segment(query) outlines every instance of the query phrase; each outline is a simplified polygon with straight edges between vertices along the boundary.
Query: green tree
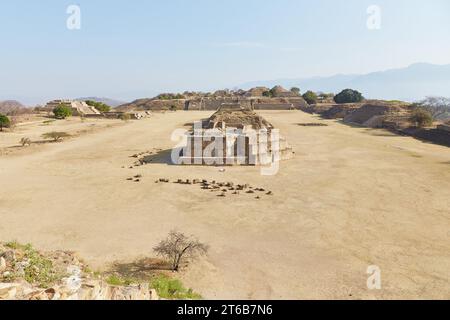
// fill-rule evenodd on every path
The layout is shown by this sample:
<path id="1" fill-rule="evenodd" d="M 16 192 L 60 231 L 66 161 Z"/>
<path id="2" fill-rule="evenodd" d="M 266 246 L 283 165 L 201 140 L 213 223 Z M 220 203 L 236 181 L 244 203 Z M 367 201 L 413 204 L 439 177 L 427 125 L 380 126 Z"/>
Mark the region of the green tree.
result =
<path id="1" fill-rule="evenodd" d="M 303 96 L 304 100 L 310 105 L 318 103 L 317 102 L 318 97 L 316 93 L 312 91 L 307 91 Z"/>
<path id="2" fill-rule="evenodd" d="M 431 113 L 427 110 L 422 108 L 418 108 L 413 110 L 411 115 L 410 117 L 410 121 L 416 125 L 416 126 L 421 128 L 429 126 L 433 124 L 433 117 Z"/>
<path id="3" fill-rule="evenodd" d="M 346 89 L 342 91 L 339 94 L 334 97 L 334 101 L 339 104 L 346 103 L 354 103 L 361 102 L 364 98 L 361 93 L 355 90 L 350 89 Z"/>
<path id="4" fill-rule="evenodd" d="M 3 130 L 4 127 L 8 128 L 11 124 L 11 121 L 10 120 L 6 115 L 0 114 L 0 131 L 4 131 Z"/>
<path id="5" fill-rule="evenodd" d="M 265 91 L 262 93 L 263 97 L 271 98 L 272 97 L 272 93 L 269 89 L 269 91 Z"/>
<path id="6" fill-rule="evenodd" d="M 72 116 L 72 111 L 71 107 L 65 104 L 61 104 L 54 108 L 53 112 L 56 118 L 59 119 L 64 119 L 68 117 Z"/>
<path id="7" fill-rule="evenodd" d="M 296 87 L 292 87 L 290 90 L 291 92 L 297 95 L 301 95 L 301 93 L 300 88 Z"/>

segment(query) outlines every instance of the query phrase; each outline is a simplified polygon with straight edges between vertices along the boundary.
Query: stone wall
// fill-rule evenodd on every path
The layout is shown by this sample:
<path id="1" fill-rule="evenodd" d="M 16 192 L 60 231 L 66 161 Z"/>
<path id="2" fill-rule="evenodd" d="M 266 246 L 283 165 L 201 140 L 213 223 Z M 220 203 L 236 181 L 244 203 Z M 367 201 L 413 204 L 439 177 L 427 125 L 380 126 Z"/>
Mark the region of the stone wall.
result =
<path id="1" fill-rule="evenodd" d="M 223 104 L 240 104 L 242 108 L 248 109 L 252 109 L 252 100 L 248 99 L 234 98 L 205 98 L 201 99 L 195 99 L 187 101 L 185 110 L 190 111 L 196 111 L 200 110 L 211 111 L 215 111 L 219 109 Z"/>
<path id="2" fill-rule="evenodd" d="M 294 110 L 296 109 L 294 105 L 292 104 L 287 103 L 281 104 L 259 103 L 257 103 L 253 105 L 253 109 L 256 110 Z"/>
<path id="3" fill-rule="evenodd" d="M 257 98 L 235 97 L 207 97 L 205 98 L 182 99 L 176 100 L 159 100 L 145 99 L 137 100 L 129 104 L 125 104 L 115 109 L 118 111 L 124 111 L 128 112 L 133 111 L 141 111 L 150 110 L 154 111 L 165 110 L 169 110 L 174 106 L 177 110 L 196 111 L 216 111 L 224 104 L 240 104 L 245 109 L 253 110 L 254 106 L 263 105 L 258 109 L 271 110 L 287 110 L 292 109 L 292 105 L 296 109 L 304 108 L 307 105 L 303 98 L 299 97 L 289 98 Z"/>

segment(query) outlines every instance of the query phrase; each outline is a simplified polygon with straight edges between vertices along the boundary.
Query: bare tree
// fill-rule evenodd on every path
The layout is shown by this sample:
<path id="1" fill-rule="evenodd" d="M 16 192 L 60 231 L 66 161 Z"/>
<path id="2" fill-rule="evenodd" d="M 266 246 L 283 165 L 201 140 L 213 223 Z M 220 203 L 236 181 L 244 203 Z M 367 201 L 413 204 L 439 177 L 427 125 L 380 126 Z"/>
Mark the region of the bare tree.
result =
<path id="1" fill-rule="evenodd" d="M 420 107 L 426 110 L 432 114 L 434 120 L 445 120 L 450 118 L 450 99 L 443 97 L 428 97 L 415 105 L 415 106 Z"/>
<path id="2" fill-rule="evenodd" d="M 182 233 L 175 231 L 171 231 L 166 239 L 161 241 L 154 249 L 154 250 L 158 255 L 167 259 L 170 261 L 172 271 L 179 271 L 181 263 L 186 262 L 192 259 L 196 258 L 200 255 L 206 254 L 208 250 L 208 246 L 200 242 L 196 239 L 192 237 L 187 236 Z"/>

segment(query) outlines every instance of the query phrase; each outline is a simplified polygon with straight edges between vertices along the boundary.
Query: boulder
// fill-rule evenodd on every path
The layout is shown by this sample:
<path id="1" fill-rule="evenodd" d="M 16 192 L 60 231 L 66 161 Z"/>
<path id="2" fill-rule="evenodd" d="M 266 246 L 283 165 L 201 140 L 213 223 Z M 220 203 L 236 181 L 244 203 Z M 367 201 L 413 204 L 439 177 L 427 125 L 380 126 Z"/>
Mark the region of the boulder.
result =
<path id="1" fill-rule="evenodd" d="M 0 283 L 0 300 L 12 300 L 16 298 L 17 293 L 18 289 L 20 286 L 20 284 L 14 283 Z"/>

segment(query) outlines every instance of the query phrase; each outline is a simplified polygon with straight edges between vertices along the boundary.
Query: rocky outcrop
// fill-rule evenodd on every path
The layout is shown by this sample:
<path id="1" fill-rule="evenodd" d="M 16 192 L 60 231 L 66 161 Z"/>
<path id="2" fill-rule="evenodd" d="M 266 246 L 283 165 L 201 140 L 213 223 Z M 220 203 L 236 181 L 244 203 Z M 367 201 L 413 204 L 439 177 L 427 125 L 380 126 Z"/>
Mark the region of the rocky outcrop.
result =
<path id="1" fill-rule="evenodd" d="M 60 284 L 46 289 L 35 287 L 24 281 L 9 283 L 0 283 L 0 300 L 160 300 L 155 290 L 150 290 L 147 284 L 142 284 L 131 286 L 112 286 L 101 280 L 92 280 L 79 278 L 75 275 L 73 275 Z"/>
<path id="2" fill-rule="evenodd" d="M 96 277 L 91 273 L 87 272 L 85 264 L 72 252 L 67 251 L 39 252 L 29 245 L 21 245 L 16 243 L 0 244 L 0 300 L 158 300 L 159 298 L 155 290 L 149 289 L 148 283 L 125 286 L 116 286 L 110 285 L 102 279 Z"/>

